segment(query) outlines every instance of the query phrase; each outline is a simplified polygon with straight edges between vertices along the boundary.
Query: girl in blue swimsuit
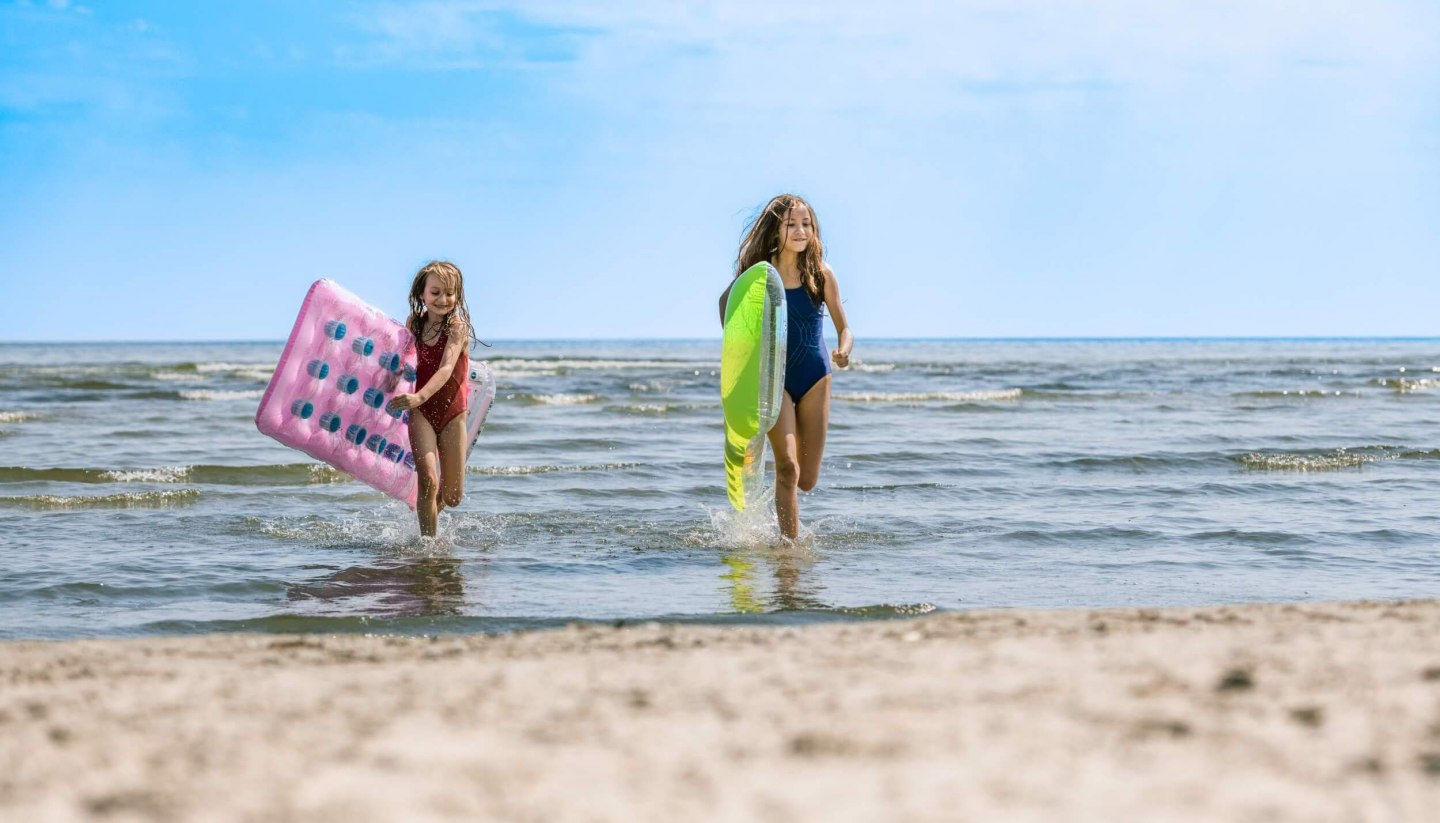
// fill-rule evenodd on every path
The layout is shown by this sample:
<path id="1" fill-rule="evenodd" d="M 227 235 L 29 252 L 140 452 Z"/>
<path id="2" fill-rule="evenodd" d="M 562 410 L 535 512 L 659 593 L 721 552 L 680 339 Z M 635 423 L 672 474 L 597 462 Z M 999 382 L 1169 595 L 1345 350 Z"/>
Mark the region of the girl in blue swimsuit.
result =
<path id="1" fill-rule="evenodd" d="M 781 414 L 768 435 L 776 460 L 776 511 L 782 535 L 794 539 L 799 533 L 798 490 L 812 491 L 818 480 L 828 426 L 831 386 L 830 361 L 842 368 L 848 365 L 853 343 L 833 271 L 824 261 L 818 219 L 809 204 L 797 195 L 783 194 L 772 199 L 748 227 L 737 257 L 736 277 L 756 263 L 767 261 L 776 267 L 786 288 L 787 319 L 787 364 Z M 828 308 L 839 342 L 827 360 L 822 332 L 823 310 Z M 729 289 L 719 298 L 722 323 Z"/>

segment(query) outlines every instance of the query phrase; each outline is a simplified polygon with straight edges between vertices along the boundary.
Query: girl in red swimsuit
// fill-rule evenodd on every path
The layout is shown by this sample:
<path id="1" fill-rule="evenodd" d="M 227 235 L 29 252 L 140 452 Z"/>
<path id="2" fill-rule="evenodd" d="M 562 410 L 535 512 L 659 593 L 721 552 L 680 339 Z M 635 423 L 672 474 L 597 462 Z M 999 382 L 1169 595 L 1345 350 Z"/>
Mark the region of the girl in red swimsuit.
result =
<path id="1" fill-rule="evenodd" d="M 422 535 L 434 536 L 439 510 L 459 505 L 463 495 L 465 457 L 467 448 L 465 427 L 469 384 L 468 348 L 472 329 L 463 290 L 461 270 L 450 262 L 434 261 L 421 268 L 414 278 L 409 295 L 410 313 L 406 325 L 416 339 L 416 392 L 396 395 L 388 405 L 395 410 L 412 410 L 408 428 L 418 477 L 417 514 Z"/>

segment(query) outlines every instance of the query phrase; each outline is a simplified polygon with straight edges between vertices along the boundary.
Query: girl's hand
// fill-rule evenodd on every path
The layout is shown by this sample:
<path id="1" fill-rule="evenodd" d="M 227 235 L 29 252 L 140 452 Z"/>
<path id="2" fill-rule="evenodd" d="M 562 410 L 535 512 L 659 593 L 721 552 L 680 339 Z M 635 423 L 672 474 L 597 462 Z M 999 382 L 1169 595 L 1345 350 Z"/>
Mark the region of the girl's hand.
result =
<path id="1" fill-rule="evenodd" d="M 847 368 L 849 364 L 849 353 L 839 348 L 832 351 L 831 357 L 834 364 L 839 368 Z"/>
<path id="2" fill-rule="evenodd" d="M 417 394 L 410 393 L 408 394 L 397 394 L 388 402 L 387 407 L 393 411 L 405 411 L 417 408 L 418 406 L 422 404 Z"/>

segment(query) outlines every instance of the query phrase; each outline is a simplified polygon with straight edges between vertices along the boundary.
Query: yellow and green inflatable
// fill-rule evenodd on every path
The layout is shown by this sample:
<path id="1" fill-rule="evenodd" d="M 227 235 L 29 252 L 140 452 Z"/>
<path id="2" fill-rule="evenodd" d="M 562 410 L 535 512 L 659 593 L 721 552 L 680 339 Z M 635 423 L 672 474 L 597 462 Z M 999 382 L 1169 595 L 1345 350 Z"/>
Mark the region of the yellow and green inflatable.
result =
<path id="1" fill-rule="evenodd" d="M 724 314 L 721 372 L 721 394 L 725 420 L 725 459 L 728 497 L 735 510 L 744 511 L 747 501 L 761 493 L 766 436 L 779 416 L 784 380 L 787 323 L 784 285 L 777 272 L 769 263 L 757 263 L 738 276 L 730 289 Z"/>

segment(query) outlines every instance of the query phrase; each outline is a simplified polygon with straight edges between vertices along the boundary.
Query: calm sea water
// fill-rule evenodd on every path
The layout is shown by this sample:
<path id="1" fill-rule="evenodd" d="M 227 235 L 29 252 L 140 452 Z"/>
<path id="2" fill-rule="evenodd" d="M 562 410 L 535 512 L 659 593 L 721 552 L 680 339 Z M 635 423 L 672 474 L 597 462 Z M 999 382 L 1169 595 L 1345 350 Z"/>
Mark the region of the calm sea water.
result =
<path id="1" fill-rule="evenodd" d="M 256 433 L 252 419 L 281 343 L 0 345 L 0 638 L 39 638 L 223 631 L 502 631 L 584 620 L 667 620 L 780 623 L 885 617 L 945 609 L 1193 604 L 1264 600 L 1431 597 L 1440 586 L 1440 340 L 861 342 L 855 368 L 837 374 L 830 437 L 819 488 L 800 502 L 809 537 L 799 547 L 778 547 L 772 518 L 734 518 L 724 498 L 716 342 L 504 342 L 484 352 L 499 378 L 498 401 L 470 462 L 464 505 L 442 516 L 442 538 L 423 541 L 408 509 Z"/>

